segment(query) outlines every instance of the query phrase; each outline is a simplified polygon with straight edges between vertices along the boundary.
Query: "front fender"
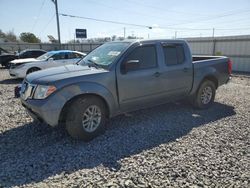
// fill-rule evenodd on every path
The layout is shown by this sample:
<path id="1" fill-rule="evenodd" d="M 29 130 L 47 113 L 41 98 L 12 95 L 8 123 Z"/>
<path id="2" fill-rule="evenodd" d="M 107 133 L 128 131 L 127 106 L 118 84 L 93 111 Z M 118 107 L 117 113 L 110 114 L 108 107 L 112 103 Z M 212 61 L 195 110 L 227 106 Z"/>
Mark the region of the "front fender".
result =
<path id="1" fill-rule="evenodd" d="M 109 109 L 109 113 L 110 117 L 114 116 L 116 114 L 118 107 L 118 103 L 115 101 L 117 101 L 110 91 L 102 85 L 96 83 L 86 82 L 83 82 L 79 83 L 75 83 L 71 85 L 66 86 L 58 90 L 56 93 L 52 94 L 51 99 L 54 102 L 52 103 L 58 105 L 58 108 L 63 109 L 64 105 L 70 100 L 80 95 L 87 94 L 93 94 L 99 96 L 106 101 L 107 104 Z"/>

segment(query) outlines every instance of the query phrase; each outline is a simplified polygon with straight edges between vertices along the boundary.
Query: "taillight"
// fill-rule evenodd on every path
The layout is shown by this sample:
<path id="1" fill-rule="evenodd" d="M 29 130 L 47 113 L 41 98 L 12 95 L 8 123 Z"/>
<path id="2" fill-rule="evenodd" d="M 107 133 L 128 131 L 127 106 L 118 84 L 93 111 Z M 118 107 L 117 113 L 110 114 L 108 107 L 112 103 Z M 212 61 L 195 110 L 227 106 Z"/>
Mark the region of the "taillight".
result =
<path id="1" fill-rule="evenodd" d="M 232 67 L 233 61 L 230 59 L 229 58 L 228 65 L 228 70 L 229 74 L 232 74 Z"/>

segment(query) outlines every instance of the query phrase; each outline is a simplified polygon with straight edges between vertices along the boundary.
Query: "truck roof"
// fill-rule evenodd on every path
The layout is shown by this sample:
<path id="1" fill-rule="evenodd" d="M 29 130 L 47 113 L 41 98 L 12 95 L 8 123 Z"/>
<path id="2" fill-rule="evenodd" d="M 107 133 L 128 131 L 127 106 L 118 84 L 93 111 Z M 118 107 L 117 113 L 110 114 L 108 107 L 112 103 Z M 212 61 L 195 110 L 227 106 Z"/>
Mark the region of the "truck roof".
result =
<path id="1" fill-rule="evenodd" d="M 186 42 L 186 40 L 182 39 L 125 39 L 127 40 L 119 41 L 111 41 L 114 42 L 126 42 L 130 43 L 143 42 Z"/>

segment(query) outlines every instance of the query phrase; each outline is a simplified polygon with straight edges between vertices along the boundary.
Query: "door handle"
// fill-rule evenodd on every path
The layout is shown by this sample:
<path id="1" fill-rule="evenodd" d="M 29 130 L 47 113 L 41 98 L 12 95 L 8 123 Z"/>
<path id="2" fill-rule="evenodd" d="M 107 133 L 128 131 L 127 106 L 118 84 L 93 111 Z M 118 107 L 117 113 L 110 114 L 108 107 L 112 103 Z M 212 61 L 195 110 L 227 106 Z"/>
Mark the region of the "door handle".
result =
<path id="1" fill-rule="evenodd" d="M 158 77 L 162 74 L 159 72 L 157 72 L 153 74 L 155 77 Z"/>
<path id="2" fill-rule="evenodd" d="M 189 69 L 187 68 L 183 68 L 183 72 L 188 72 Z"/>

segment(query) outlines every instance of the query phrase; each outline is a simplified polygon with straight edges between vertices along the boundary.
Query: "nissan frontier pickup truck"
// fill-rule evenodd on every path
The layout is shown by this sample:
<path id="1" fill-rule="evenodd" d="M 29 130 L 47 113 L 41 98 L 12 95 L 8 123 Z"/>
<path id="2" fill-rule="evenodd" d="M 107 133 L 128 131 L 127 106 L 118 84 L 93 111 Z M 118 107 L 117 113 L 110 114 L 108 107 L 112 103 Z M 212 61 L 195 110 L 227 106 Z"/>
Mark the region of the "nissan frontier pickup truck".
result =
<path id="1" fill-rule="evenodd" d="M 124 113 L 129 112 L 186 98 L 190 100 L 194 106 L 201 109 L 205 109 L 212 105 L 215 97 L 216 89 L 229 81 L 232 68 L 232 63 L 229 58 L 221 56 L 192 56 L 187 42 L 180 40 L 139 40 L 135 41 L 129 41 L 109 42 L 102 45 L 90 53 L 85 57 L 76 65 L 67 65 L 40 71 L 29 74 L 24 80 L 20 89 L 20 96 L 22 104 L 33 118 L 44 122 L 52 126 L 64 125 L 69 134 L 74 138 L 89 141 L 105 131 L 105 123 L 107 119 Z"/>

